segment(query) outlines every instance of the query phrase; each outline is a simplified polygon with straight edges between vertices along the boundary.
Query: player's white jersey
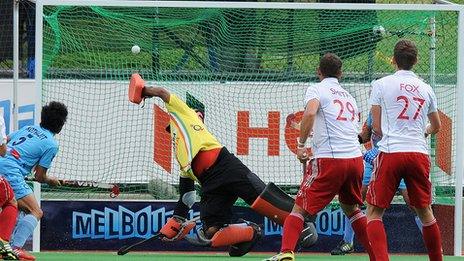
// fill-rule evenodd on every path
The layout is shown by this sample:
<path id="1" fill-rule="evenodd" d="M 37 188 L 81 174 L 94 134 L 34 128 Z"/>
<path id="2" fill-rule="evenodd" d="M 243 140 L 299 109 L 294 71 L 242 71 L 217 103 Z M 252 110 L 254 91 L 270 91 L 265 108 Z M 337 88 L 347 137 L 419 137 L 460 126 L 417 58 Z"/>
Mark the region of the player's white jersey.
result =
<path id="1" fill-rule="evenodd" d="M 424 134 L 429 114 L 437 111 L 437 102 L 436 97 L 431 87 L 420 79 L 412 71 L 400 70 L 394 74 L 384 77 L 372 83 L 372 90 L 370 100 L 371 105 L 381 105 L 381 127 L 383 136 L 380 142 L 378 143 L 380 151 L 387 152 L 418 152 L 428 154 L 428 151 Z"/>
<path id="2" fill-rule="evenodd" d="M 6 144 L 7 142 L 6 130 L 5 125 L 4 119 L 2 115 L 0 115 L 0 145 Z"/>
<path id="3" fill-rule="evenodd" d="M 313 154 L 315 158 L 351 158 L 358 157 L 362 155 L 357 137 L 359 124 L 359 111 L 355 99 L 345 90 L 341 86 L 336 78 L 326 78 L 320 82 L 309 87 L 306 92 L 305 105 L 312 99 L 317 99 L 320 103 L 320 107 L 317 113 L 313 129 L 314 134 L 311 145 Z"/>

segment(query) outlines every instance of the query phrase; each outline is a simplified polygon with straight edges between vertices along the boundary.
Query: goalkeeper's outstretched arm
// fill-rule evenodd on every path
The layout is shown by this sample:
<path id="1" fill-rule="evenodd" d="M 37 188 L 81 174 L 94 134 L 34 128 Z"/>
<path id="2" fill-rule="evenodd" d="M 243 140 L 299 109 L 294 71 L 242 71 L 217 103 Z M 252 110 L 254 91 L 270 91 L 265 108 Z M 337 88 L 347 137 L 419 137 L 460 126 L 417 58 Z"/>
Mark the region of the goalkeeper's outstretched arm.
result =
<path id="1" fill-rule="evenodd" d="M 145 97 L 158 97 L 162 99 L 165 103 L 169 103 L 170 97 L 170 92 L 165 89 L 161 87 L 144 87 L 142 92 L 142 96 Z"/>

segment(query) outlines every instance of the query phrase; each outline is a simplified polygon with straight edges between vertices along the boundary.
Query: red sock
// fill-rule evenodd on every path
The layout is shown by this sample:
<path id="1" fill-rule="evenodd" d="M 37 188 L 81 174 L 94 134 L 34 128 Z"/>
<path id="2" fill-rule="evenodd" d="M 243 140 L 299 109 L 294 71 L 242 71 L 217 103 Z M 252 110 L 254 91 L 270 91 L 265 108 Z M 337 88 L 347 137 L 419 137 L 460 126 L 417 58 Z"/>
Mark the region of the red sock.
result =
<path id="1" fill-rule="evenodd" d="M 372 250 L 375 255 L 375 261 L 389 261 L 388 252 L 387 240 L 384 226 L 382 220 L 378 219 L 373 219 L 367 223 L 367 233 L 371 246 Z"/>
<path id="2" fill-rule="evenodd" d="M 303 216 L 297 213 L 291 213 L 285 220 L 283 230 L 281 252 L 285 252 L 294 251 L 299 238 L 303 228 L 304 219 Z"/>
<path id="3" fill-rule="evenodd" d="M 2 207 L 2 210 L 0 214 L 0 219 L 1 223 L 0 228 L 0 237 L 1 239 L 9 241 L 14 228 L 16 223 L 17 215 L 18 211 L 17 210 L 17 206 L 10 204 L 12 203 L 8 203 Z"/>
<path id="4" fill-rule="evenodd" d="M 367 225 L 367 219 L 364 213 L 360 210 L 358 209 L 349 216 L 352 228 L 355 233 L 357 240 L 361 243 L 368 253 L 370 258 L 370 260 L 375 260 L 375 257 L 372 251 L 371 245 L 370 245 L 366 229 Z"/>
<path id="5" fill-rule="evenodd" d="M 443 260 L 442 251 L 442 243 L 440 231 L 438 225 L 435 218 L 433 221 L 423 224 L 423 237 L 428 253 L 430 261 L 441 261 Z"/>

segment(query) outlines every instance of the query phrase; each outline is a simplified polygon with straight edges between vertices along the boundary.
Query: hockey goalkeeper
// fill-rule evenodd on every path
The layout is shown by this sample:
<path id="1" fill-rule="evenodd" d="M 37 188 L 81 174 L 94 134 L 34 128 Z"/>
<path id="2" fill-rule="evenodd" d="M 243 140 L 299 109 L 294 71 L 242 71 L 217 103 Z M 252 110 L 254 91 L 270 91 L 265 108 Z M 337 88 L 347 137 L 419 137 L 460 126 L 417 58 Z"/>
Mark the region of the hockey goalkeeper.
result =
<path id="1" fill-rule="evenodd" d="M 220 247 L 229 246 L 229 256 L 241 256 L 249 252 L 261 236 L 261 230 L 259 226 L 249 221 L 244 221 L 239 224 L 230 224 L 232 215 L 232 207 L 237 198 L 241 198 L 257 212 L 270 218 L 281 225 L 290 212 L 293 205 L 293 199 L 279 189 L 272 183 L 266 185 L 257 175 L 252 172 L 208 131 L 203 121 L 205 114 L 204 109 L 194 110 L 175 95 L 160 87 L 144 87 L 144 82 L 138 73 L 131 76 L 129 91 L 129 101 L 139 104 L 144 98 L 158 97 L 163 100 L 171 117 L 169 126 L 165 129 L 170 132 L 175 150 L 177 160 L 181 169 L 179 185 L 180 198 L 175 208 L 173 217 L 169 219 L 160 231 L 166 241 L 175 241 L 185 237 L 194 225 L 182 225 L 186 218 L 189 210 L 195 202 L 194 181 L 200 182 L 201 188 L 200 217 L 203 225 L 196 238 L 190 242 L 199 245 L 213 247 Z M 317 233 L 313 224 L 307 221 L 301 245 L 307 247 L 315 243 L 317 239 Z"/>

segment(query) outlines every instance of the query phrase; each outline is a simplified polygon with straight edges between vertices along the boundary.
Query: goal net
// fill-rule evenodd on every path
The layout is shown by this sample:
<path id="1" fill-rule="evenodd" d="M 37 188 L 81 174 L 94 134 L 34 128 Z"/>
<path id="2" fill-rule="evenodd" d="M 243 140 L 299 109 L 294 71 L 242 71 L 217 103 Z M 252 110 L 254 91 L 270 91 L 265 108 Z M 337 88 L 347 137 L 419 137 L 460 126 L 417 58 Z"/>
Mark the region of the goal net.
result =
<path id="1" fill-rule="evenodd" d="M 432 177 L 436 202 L 452 203 L 454 197 L 456 140 L 456 108 L 458 13 L 453 11 L 357 10 L 339 10 L 204 8 L 66 6 L 45 5 L 43 11 L 42 104 L 54 100 L 63 101 L 69 108 L 69 118 L 61 134 L 57 136 L 61 148 L 49 174 L 64 179 L 120 184 L 122 198 L 142 197 L 162 199 L 176 198 L 179 167 L 173 157 L 169 134 L 164 131 L 169 118 L 160 99 L 148 99 L 143 107 L 132 104 L 127 100 L 127 86 L 130 75 L 138 71 L 149 85 L 163 86 L 189 103 L 204 105 L 207 126 L 220 142 L 236 155 L 254 172 L 266 182 L 273 182 L 295 192 L 302 177 L 302 168 L 295 156 L 297 132 L 285 120 L 289 114 L 296 113 L 297 119 L 301 118 L 305 90 L 311 84 L 317 82 L 315 72 L 320 56 L 327 52 L 337 53 L 343 60 L 343 86 L 355 97 L 362 112 L 361 121 L 365 121 L 369 110 L 368 102 L 371 81 L 395 71 L 390 61 L 394 44 L 402 37 L 416 41 L 419 51 L 419 61 L 414 71 L 432 85 L 438 98 L 443 130 L 429 140 L 433 169 Z M 43 187 L 43 197 L 48 198 L 96 197 L 105 196 L 104 188 L 62 188 L 58 190 Z M 137 44 L 141 50 L 137 55 L 130 51 Z"/>

